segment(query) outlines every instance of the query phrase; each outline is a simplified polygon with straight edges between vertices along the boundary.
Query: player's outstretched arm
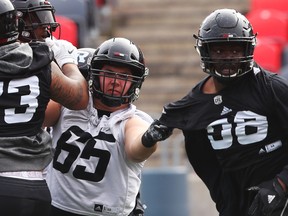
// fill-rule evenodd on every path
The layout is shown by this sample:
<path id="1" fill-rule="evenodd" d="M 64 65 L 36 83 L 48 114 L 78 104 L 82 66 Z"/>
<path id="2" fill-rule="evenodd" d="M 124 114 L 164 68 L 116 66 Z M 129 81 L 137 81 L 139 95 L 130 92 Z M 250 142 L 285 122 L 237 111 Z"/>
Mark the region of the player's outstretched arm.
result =
<path id="1" fill-rule="evenodd" d="M 160 124 L 159 120 L 156 120 L 150 125 L 146 122 L 138 118 L 132 118 L 127 121 L 125 129 L 125 148 L 128 158 L 136 162 L 140 162 L 146 160 L 152 153 L 156 151 L 157 147 L 157 142 L 165 139 L 169 137 L 172 133 L 172 129 Z"/>
<path id="2" fill-rule="evenodd" d="M 154 120 L 154 121 L 143 135 L 141 139 L 144 146 L 148 148 L 151 147 L 157 143 L 155 142 L 161 141 L 166 139 L 172 134 L 173 130 L 173 129 L 161 124 L 159 120 Z"/>

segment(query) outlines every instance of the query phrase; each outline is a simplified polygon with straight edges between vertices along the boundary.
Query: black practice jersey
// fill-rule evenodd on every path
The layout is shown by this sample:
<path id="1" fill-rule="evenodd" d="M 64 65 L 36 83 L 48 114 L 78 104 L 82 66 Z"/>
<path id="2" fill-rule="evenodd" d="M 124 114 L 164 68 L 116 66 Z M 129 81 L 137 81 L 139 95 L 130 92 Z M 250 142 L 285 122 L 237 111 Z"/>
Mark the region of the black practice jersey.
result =
<path id="1" fill-rule="evenodd" d="M 203 94 L 201 89 L 207 78 L 194 87 L 191 92 L 182 99 L 165 106 L 160 121 L 168 126 L 181 129 L 185 137 L 185 145 L 188 158 L 195 171 L 207 186 L 221 216 L 247 215 L 247 211 L 255 194 L 246 190 L 248 188 L 275 177 L 288 162 L 287 134 L 288 130 L 288 82 L 277 75 L 265 71 L 255 66 L 253 70 L 246 74 L 216 94 Z"/>
<path id="2" fill-rule="evenodd" d="M 21 53 L 11 51 L 10 57 L 3 59 L 3 64 L 7 64 L 7 68 L 10 66 L 18 72 L 10 71 L 6 68 L 4 73 L 4 65 L 0 70 L 0 137 L 27 136 L 36 135 L 39 131 L 41 129 L 45 114 L 45 110 L 50 98 L 51 72 L 50 64 L 53 58 L 53 54 L 44 43 L 31 43 L 30 46 L 33 52 L 33 58 L 30 63 L 24 64 L 23 58 L 30 58 L 27 56 L 21 56 Z M 28 46 L 27 44 L 22 46 Z"/>
<path id="3" fill-rule="evenodd" d="M 51 72 L 51 68 L 50 64 L 53 58 L 53 54 L 45 43 L 35 43 L 27 44 L 13 43 L 0 47 L 0 172 L 5 172 L 43 170 L 50 162 L 52 158 L 51 136 L 45 131 L 42 128 L 46 108 L 50 98 Z"/>

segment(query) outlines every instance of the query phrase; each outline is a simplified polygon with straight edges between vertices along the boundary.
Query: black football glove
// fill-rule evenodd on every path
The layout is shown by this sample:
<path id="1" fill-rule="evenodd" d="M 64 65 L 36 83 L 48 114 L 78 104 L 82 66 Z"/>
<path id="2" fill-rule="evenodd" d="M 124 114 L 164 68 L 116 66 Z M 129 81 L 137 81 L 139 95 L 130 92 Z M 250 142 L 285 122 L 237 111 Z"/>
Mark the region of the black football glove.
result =
<path id="1" fill-rule="evenodd" d="M 157 143 L 155 142 L 161 141 L 166 139 L 172 134 L 173 130 L 173 129 L 161 124 L 159 120 L 154 120 L 154 121 L 150 126 L 147 131 L 143 134 L 142 139 L 142 144 L 146 147 L 148 148 L 153 146 Z"/>
<path id="2" fill-rule="evenodd" d="M 272 214 L 276 210 L 280 212 L 284 208 L 286 200 L 287 200 L 287 194 L 283 189 L 279 182 L 278 181 L 276 176 L 273 180 L 267 181 L 257 186 L 249 188 L 248 190 L 253 191 L 258 191 L 249 209 L 248 214 L 250 216 L 267 216 Z"/>

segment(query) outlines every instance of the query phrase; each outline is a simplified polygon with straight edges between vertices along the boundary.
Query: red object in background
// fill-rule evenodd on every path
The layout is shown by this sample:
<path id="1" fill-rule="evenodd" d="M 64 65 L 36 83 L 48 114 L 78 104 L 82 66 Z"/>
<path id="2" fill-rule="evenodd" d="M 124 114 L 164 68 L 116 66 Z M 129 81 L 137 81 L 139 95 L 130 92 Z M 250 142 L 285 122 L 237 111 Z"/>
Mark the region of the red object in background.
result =
<path id="1" fill-rule="evenodd" d="M 247 13 L 246 16 L 247 18 L 250 22 L 252 26 L 255 33 L 257 32 L 258 36 L 261 37 L 269 37 L 272 39 L 276 40 L 280 43 L 287 43 L 288 41 L 288 13 L 285 13 L 285 12 L 272 9 L 264 9 L 262 10 L 258 9 L 260 10 L 253 10 Z M 288 0 L 284 0 L 287 1 L 288 3 Z M 268 0 L 271 1 L 273 0 Z"/>
<path id="2" fill-rule="evenodd" d="M 262 9 L 275 9 L 281 11 L 288 12 L 288 1 L 286 0 L 250 0 L 250 11 L 252 11 Z"/>
<path id="3" fill-rule="evenodd" d="M 99 7 L 101 7 L 105 5 L 106 4 L 106 0 L 95 0 L 96 5 Z"/>
<path id="4" fill-rule="evenodd" d="M 276 41 L 272 39 L 264 37 L 257 37 L 257 42 L 254 53 L 254 58 L 257 64 L 258 63 L 263 68 L 275 73 L 279 73 L 280 70 L 282 66 L 282 56 L 283 46 Z"/>
<path id="5" fill-rule="evenodd" d="M 73 20 L 63 16 L 56 15 L 55 17 L 57 22 L 60 23 L 60 27 L 57 28 L 55 32 L 53 32 L 53 36 L 58 39 L 63 39 L 68 41 L 72 43 L 75 47 L 79 48 L 78 45 L 79 45 L 78 38 L 78 27 L 76 23 Z"/>

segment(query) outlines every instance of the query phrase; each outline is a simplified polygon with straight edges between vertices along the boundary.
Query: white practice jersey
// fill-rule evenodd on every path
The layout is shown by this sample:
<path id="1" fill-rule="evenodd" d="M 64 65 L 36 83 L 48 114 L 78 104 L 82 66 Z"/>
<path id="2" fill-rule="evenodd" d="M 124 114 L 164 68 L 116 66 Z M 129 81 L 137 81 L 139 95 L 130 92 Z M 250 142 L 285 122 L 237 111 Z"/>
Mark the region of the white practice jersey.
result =
<path id="1" fill-rule="evenodd" d="M 133 116 L 138 116 L 151 124 L 152 118 L 144 112 L 137 110 L 135 106 L 131 105 L 126 109 L 117 111 L 108 116 L 98 117 L 97 110 L 93 108 L 91 97 L 87 109 L 79 111 L 73 111 L 62 107 L 62 114 L 57 124 L 53 129 L 53 144 L 55 148 L 54 162 L 48 167 L 47 180 L 52 196 L 52 205 L 65 211 L 68 211 L 76 214 L 110 216 L 126 216 L 134 209 L 136 196 L 139 190 L 141 181 L 139 177 L 141 173 L 144 163 L 134 163 L 128 160 L 124 150 L 124 130 L 127 119 Z"/>

